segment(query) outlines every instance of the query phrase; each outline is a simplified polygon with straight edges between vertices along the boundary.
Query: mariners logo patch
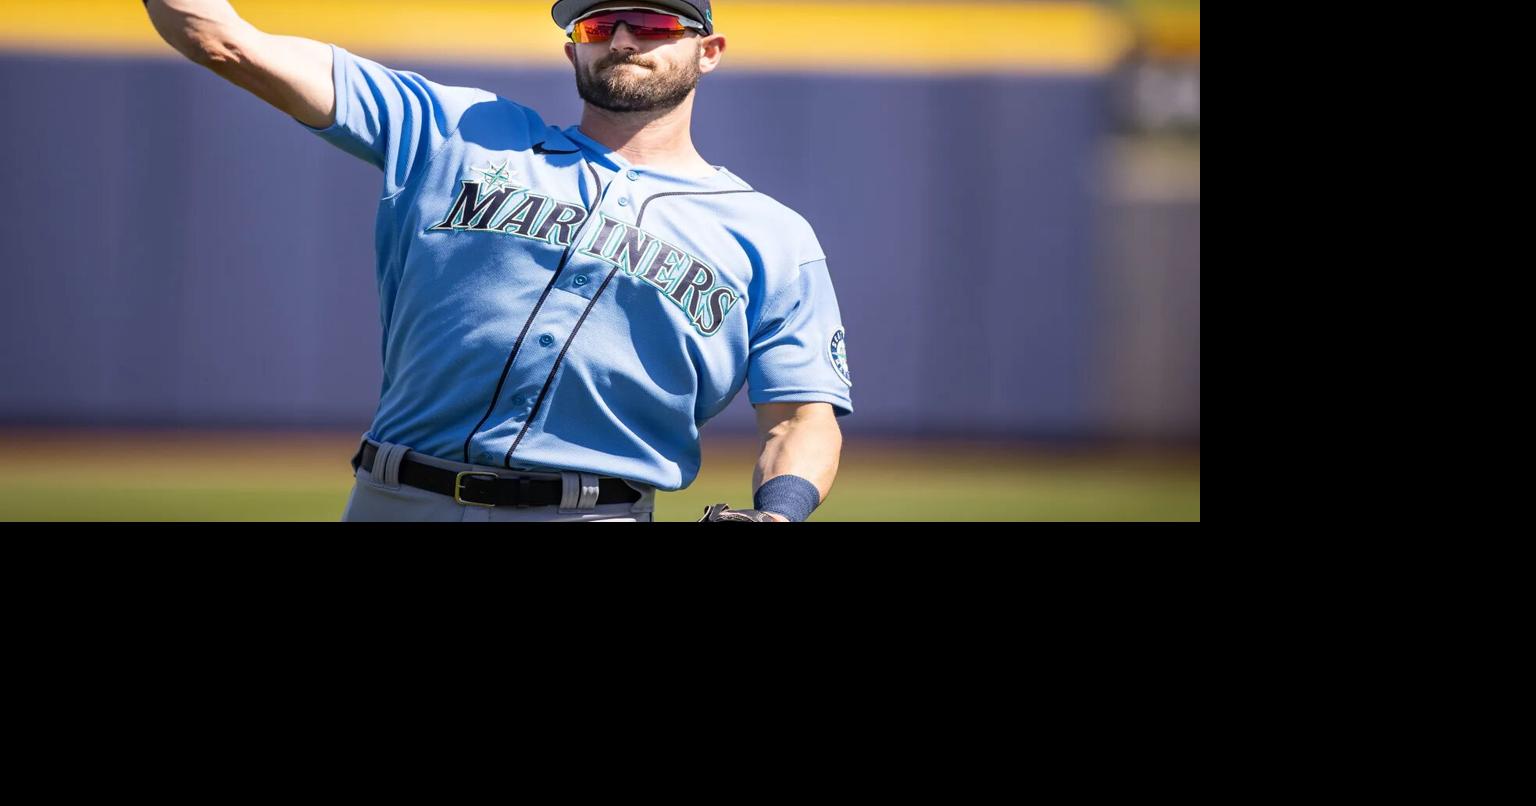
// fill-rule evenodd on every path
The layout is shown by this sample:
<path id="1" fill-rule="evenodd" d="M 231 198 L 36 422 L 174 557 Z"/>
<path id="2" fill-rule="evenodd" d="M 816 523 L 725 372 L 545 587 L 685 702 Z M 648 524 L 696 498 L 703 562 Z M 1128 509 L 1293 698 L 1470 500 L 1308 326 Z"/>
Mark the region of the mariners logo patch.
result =
<path id="1" fill-rule="evenodd" d="M 833 335 L 829 344 L 829 358 L 834 369 L 841 379 L 851 387 L 851 382 L 847 360 L 845 333 L 843 329 L 838 329 Z"/>

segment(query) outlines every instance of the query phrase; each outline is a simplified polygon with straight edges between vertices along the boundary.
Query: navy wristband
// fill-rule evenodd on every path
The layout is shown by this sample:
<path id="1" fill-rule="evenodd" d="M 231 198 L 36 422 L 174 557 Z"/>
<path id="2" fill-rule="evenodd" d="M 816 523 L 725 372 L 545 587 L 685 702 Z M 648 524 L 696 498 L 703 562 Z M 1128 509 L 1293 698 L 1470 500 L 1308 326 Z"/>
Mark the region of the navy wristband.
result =
<path id="1" fill-rule="evenodd" d="M 804 522 L 820 503 L 820 494 L 814 484 L 806 479 L 793 475 L 781 475 L 769 480 L 759 487 L 754 496 L 754 509 L 782 515 L 791 521 Z"/>

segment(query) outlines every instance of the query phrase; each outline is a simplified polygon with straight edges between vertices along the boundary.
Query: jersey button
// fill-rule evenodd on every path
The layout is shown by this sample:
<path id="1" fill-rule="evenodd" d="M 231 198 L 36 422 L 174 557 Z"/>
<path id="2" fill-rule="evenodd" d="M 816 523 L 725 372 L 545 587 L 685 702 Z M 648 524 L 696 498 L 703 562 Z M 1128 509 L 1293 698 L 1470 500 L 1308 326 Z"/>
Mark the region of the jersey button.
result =
<path id="1" fill-rule="evenodd" d="M 547 347 L 552 346 L 555 340 L 553 336 L 549 334 L 544 334 L 539 337 L 539 342 L 542 346 Z"/>
<path id="2" fill-rule="evenodd" d="M 573 281 L 575 285 L 580 286 L 585 285 L 588 281 L 587 275 L 577 275 Z"/>
<path id="3" fill-rule="evenodd" d="M 525 397 L 521 395 L 518 395 L 513 397 L 511 402 L 513 407 L 519 409 L 523 407 L 527 401 Z"/>
<path id="4" fill-rule="evenodd" d="M 620 198 L 618 201 L 619 206 L 628 206 L 629 203 L 627 198 Z"/>
<path id="5" fill-rule="evenodd" d="M 638 172 L 634 170 L 629 170 L 626 174 L 627 178 L 631 180 L 638 180 L 639 176 Z"/>

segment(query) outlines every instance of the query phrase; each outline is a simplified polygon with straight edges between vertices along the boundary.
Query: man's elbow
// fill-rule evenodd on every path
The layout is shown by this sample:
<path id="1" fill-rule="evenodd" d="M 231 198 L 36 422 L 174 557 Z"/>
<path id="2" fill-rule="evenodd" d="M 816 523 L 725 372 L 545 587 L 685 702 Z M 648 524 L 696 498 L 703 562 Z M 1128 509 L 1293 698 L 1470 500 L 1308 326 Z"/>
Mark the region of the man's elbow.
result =
<path id="1" fill-rule="evenodd" d="M 245 61 L 245 53 L 237 37 L 227 34 L 223 30 L 200 32 L 189 40 L 188 48 L 182 52 L 192 61 L 217 73 L 226 74 L 241 66 Z"/>
<path id="2" fill-rule="evenodd" d="M 223 72 L 243 62 L 242 32 L 232 25 L 206 20 L 182 20 L 172 21 L 155 19 L 155 26 L 164 41 L 188 60 L 217 72 Z"/>

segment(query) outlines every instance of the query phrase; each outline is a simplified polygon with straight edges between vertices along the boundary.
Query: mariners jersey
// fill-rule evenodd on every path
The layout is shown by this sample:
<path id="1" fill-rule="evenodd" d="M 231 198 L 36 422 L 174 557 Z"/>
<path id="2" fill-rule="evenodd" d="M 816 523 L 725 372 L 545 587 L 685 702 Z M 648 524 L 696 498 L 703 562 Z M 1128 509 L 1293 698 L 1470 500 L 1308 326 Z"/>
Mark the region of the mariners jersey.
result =
<path id="1" fill-rule="evenodd" d="M 380 401 L 368 436 L 440 458 L 521 470 L 576 470 L 626 478 L 674 491 L 691 483 L 699 467 L 699 430 L 747 384 L 750 402 L 826 402 L 841 416 L 852 412 L 844 332 L 824 253 L 809 222 L 721 166 L 702 178 L 635 165 L 574 127 L 548 126 L 535 111 L 486 91 L 438 85 L 414 73 L 390 69 L 333 46 L 337 121 L 317 135 L 383 170 L 384 184 L 376 221 L 377 278 L 381 307 L 383 374 Z"/>

